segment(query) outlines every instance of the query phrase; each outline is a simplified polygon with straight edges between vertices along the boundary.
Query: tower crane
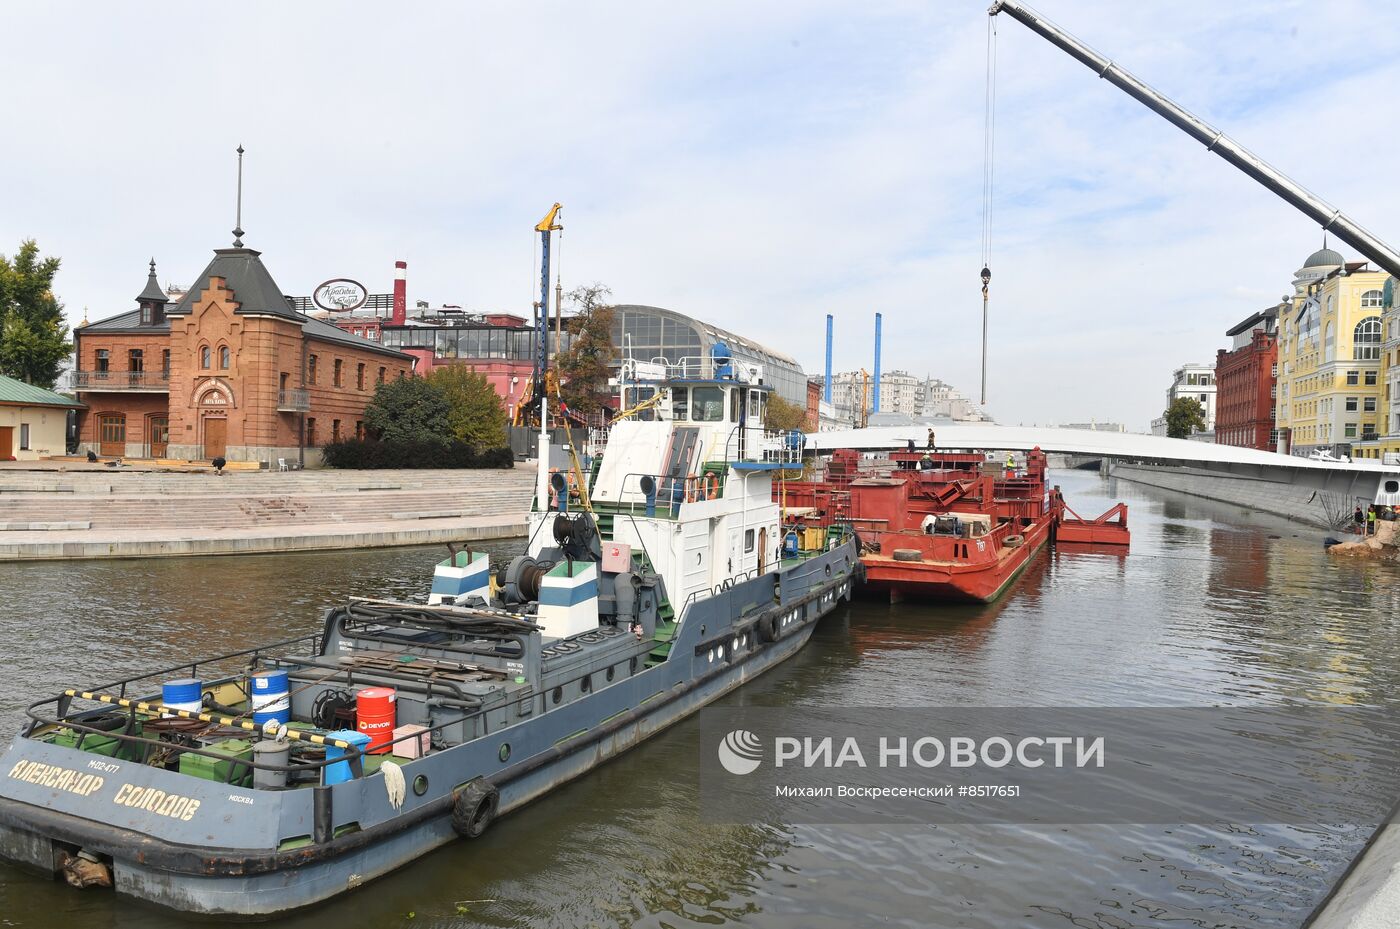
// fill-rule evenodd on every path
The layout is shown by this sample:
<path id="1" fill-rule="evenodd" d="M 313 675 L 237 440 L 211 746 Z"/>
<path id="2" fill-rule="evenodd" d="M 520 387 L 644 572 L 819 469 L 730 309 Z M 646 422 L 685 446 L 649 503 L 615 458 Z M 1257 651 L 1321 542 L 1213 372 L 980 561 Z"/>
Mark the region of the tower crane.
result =
<path id="1" fill-rule="evenodd" d="M 1400 253 L 1337 209 L 1310 192 L 1217 129 L 1161 94 L 1109 59 L 1101 55 L 1030 8 L 1014 0 L 997 0 L 988 9 L 989 17 L 1005 13 L 1091 69 L 1101 78 L 1118 87 L 1279 197 L 1296 208 L 1391 275 L 1400 277 Z"/>

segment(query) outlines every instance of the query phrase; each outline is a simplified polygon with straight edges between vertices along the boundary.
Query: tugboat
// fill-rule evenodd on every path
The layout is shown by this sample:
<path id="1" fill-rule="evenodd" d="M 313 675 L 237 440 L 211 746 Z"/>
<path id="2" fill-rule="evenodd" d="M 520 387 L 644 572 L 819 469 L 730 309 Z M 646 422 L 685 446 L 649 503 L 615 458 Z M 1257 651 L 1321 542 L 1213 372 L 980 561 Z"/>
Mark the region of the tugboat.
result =
<path id="1" fill-rule="evenodd" d="M 858 536 L 865 589 L 888 596 L 892 603 L 909 598 L 991 601 L 1002 595 L 1049 541 L 1123 549 L 1130 543 L 1126 506 L 1121 503 L 1093 521 L 1082 519 L 1067 507 L 1058 487 L 1048 487 L 1046 455 L 1037 447 L 1024 455 L 1023 465 L 1009 457 L 1005 468 L 979 454 L 948 452 L 894 452 L 872 469 L 862 470 L 858 453 L 844 448 L 833 453 L 823 481 L 782 481 L 775 490 L 785 507 L 785 538 L 794 549 L 825 532 L 824 526 L 848 526 Z"/>
<path id="2" fill-rule="evenodd" d="M 631 367 L 636 388 L 650 394 L 645 416 L 614 423 L 600 456 L 552 474 L 543 454 L 525 551 L 495 564 L 486 552 L 459 551 L 437 566 L 426 603 L 352 599 L 327 611 L 319 634 L 213 658 L 179 662 L 145 675 L 62 691 L 30 704 L 24 728 L 0 760 L 0 855 L 82 886 L 99 886 L 178 910 L 212 915 L 265 916 L 303 907 L 351 890 L 459 837 L 478 838 L 501 817 L 619 754 L 795 654 L 808 640 L 817 621 L 851 596 L 858 555 L 850 533 L 828 532 L 818 548 L 782 549 L 772 476 L 800 453 L 800 444 L 762 429 L 768 393 L 759 368 L 736 366 L 719 345 L 711 357 Z"/>

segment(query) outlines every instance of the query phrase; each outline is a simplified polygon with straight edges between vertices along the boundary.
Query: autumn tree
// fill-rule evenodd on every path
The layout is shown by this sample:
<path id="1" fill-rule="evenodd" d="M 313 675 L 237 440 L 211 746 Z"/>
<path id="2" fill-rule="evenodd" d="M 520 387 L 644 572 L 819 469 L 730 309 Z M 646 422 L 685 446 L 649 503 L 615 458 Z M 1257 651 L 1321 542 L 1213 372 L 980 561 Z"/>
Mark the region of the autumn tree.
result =
<path id="1" fill-rule="evenodd" d="M 477 451 L 498 448 L 508 445 L 505 433 L 506 411 L 501 398 L 484 375 L 462 365 L 449 365 L 435 369 L 426 379 L 443 392 L 449 404 L 446 423 L 449 437 L 467 444 Z"/>
<path id="2" fill-rule="evenodd" d="M 612 363 L 618 354 L 611 337 L 616 312 L 611 304 L 611 290 L 601 283 L 577 287 L 568 296 L 577 309 L 575 315 L 566 321 L 571 338 L 569 348 L 558 355 L 557 362 L 561 396 L 569 408 L 576 413 L 587 414 L 602 409 L 610 397 L 609 379 L 612 375 Z"/>
<path id="3" fill-rule="evenodd" d="M 764 419 L 764 428 L 771 431 L 803 430 L 806 425 L 807 414 L 805 409 L 783 398 L 775 393 L 771 393 L 768 398 Z"/>
<path id="4" fill-rule="evenodd" d="M 56 257 L 40 258 L 37 244 L 33 239 L 23 241 L 13 260 L 0 254 L 0 373 L 48 390 L 53 387 L 64 362 L 73 348 L 68 339 L 69 330 L 63 318 L 63 306 L 53 294 L 52 285 L 61 261 Z"/>
<path id="5" fill-rule="evenodd" d="M 1206 427 L 1205 413 L 1201 404 L 1194 397 L 1185 396 L 1176 398 L 1164 412 L 1167 428 L 1167 436 L 1174 438 L 1188 438 L 1193 432 L 1203 431 Z"/>

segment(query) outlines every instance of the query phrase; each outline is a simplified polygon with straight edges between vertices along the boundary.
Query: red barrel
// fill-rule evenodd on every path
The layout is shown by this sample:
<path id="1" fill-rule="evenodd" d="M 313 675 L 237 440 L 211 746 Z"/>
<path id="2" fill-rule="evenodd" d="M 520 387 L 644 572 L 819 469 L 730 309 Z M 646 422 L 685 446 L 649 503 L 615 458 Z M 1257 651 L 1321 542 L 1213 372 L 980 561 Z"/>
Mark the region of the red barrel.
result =
<path id="1" fill-rule="evenodd" d="M 391 751 L 392 733 L 396 726 L 396 689 L 383 687 L 371 687 L 358 690 L 356 697 L 357 731 L 369 737 L 370 743 L 366 750 L 373 754 L 383 754 Z"/>

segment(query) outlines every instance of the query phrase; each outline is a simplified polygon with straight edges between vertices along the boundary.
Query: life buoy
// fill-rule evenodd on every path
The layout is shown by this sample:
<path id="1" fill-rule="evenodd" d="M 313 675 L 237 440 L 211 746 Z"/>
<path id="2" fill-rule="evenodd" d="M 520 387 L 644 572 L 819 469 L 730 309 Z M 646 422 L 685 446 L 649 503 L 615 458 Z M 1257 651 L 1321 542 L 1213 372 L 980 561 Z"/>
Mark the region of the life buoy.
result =
<path id="1" fill-rule="evenodd" d="M 691 474 L 685 478 L 685 499 L 687 503 L 697 502 L 701 497 L 702 492 L 701 483 L 701 479 L 696 475 Z"/>
<path id="2" fill-rule="evenodd" d="M 720 486 L 718 476 L 715 472 L 711 471 L 706 473 L 703 479 L 704 484 L 705 498 L 711 500 L 716 499 L 719 495 Z"/>
<path id="3" fill-rule="evenodd" d="M 476 777 L 455 793 L 452 812 L 452 828 L 464 838 L 479 838 L 490 826 L 497 812 L 499 803 L 499 791 L 490 781 L 482 777 Z"/>

